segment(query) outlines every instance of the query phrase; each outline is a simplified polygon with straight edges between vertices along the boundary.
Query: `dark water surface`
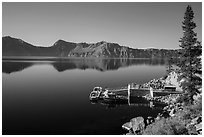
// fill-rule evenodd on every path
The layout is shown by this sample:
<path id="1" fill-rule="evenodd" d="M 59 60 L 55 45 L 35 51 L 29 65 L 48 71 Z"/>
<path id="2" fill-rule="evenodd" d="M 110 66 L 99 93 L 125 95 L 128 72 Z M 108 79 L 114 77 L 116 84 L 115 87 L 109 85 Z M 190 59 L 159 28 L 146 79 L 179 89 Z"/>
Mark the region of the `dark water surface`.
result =
<path id="1" fill-rule="evenodd" d="M 164 76 L 166 72 L 165 61 L 161 60 L 131 59 L 66 59 L 61 60 L 48 61 L 32 60 L 3 60 L 2 67 L 3 74 L 2 75 L 2 122 L 3 134 L 9 134 L 7 135 L 18 134 L 36 135 L 47 134 L 75 134 L 114 135 L 126 133 L 120 126 L 134 117 L 141 116 L 145 117 L 150 116 L 155 116 L 162 109 L 158 107 L 150 108 L 148 102 L 141 101 L 130 106 L 126 105 L 110 105 L 97 103 L 93 105 L 89 100 L 89 94 L 94 86 L 111 87 L 118 87 L 125 86 L 129 83 L 135 82 L 141 84 L 145 83 L 152 79 Z"/>

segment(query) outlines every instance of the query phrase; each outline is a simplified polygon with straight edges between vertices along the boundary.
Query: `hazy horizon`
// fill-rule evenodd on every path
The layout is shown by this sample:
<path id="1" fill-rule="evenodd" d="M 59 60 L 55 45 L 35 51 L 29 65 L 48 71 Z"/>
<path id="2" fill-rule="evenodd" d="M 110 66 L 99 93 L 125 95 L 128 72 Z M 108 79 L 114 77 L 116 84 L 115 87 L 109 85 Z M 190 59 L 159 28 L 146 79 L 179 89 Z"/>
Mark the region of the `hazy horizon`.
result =
<path id="1" fill-rule="evenodd" d="M 202 2 L 148 2 L 120 3 L 122 2 L 112 3 L 69 3 L 71 2 L 63 3 L 28 3 L 2 2 L 2 36 L 10 36 L 15 38 L 19 38 L 35 46 L 51 47 L 59 38 L 68 42 L 81 43 L 79 42 L 94 43 L 101 41 L 105 41 L 113 43 L 117 43 L 122 46 L 127 46 L 133 48 L 154 48 L 175 49 L 179 48 L 179 40 L 182 36 L 182 22 L 187 5 L 191 5 L 195 16 L 194 21 L 197 26 L 195 31 L 200 42 L 202 39 Z"/>

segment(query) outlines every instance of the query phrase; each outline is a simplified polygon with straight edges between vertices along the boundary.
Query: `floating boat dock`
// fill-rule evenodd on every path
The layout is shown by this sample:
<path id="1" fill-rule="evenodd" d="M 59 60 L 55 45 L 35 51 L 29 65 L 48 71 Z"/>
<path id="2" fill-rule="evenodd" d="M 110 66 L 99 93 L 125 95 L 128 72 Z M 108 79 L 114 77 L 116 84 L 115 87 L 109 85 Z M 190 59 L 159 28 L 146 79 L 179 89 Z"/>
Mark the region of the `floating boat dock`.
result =
<path id="1" fill-rule="evenodd" d="M 99 98 L 102 99 L 115 101 L 122 100 L 128 100 L 129 103 L 132 96 L 133 97 L 142 97 L 148 95 L 146 94 L 150 94 L 152 96 L 150 97 L 159 96 L 163 96 L 171 94 L 181 94 L 181 92 L 177 91 L 176 92 L 176 87 L 172 85 L 168 85 L 164 86 L 164 89 L 153 89 L 150 87 L 145 87 L 142 85 L 137 84 L 133 83 L 131 83 L 124 87 L 114 88 L 105 88 L 103 91 L 101 87 L 101 93 Z"/>
<path id="2" fill-rule="evenodd" d="M 90 100 L 95 102 L 91 102 L 94 103 L 98 102 L 102 104 L 107 105 L 111 107 L 119 105 L 126 105 L 133 106 L 144 105 L 145 100 L 146 102 L 146 104 L 145 105 L 151 107 L 155 106 L 152 101 L 149 101 L 148 102 L 146 98 L 143 98 L 147 95 L 150 95 L 151 98 L 159 96 L 164 96 L 172 94 L 180 94 L 183 92 L 177 91 L 176 92 L 176 87 L 172 85 L 165 85 L 163 89 L 154 89 L 150 87 L 145 87 L 142 85 L 137 84 L 133 83 L 134 84 L 128 84 L 128 85 L 124 87 L 112 88 L 107 88 L 103 89 L 100 87 L 95 87 L 91 93 L 90 94 Z M 139 103 L 141 103 L 140 100 L 143 99 L 142 104 Z M 140 98 L 142 98 L 141 99 L 137 99 Z"/>
<path id="3" fill-rule="evenodd" d="M 132 96 L 137 96 L 139 97 L 147 95 L 145 94 L 150 94 L 151 90 L 151 88 L 147 87 L 142 87 L 144 86 L 137 84 L 133 83 L 131 84 L 127 84 L 129 85 L 125 87 L 113 88 L 105 88 L 105 91 L 110 92 L 121 95 Z M 180 94 L 183 92 L 177 91 L 176 92 L 176 87 L 172 85 L 167 85 L 163 87 L 165 88 L 163 89 L 152 89 L 153 95 L 153 96 L 156 95 L 163 95 L 176 94 Z"/>

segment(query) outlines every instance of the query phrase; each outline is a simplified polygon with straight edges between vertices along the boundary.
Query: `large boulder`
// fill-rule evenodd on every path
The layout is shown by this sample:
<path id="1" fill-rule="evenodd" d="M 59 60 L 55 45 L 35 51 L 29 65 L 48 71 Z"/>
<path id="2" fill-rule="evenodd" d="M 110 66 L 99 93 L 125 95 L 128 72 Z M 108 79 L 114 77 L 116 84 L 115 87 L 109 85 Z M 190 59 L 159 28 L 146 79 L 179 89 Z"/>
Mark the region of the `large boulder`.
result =
<path id="1" fill-rule="evenodd" d="M 130 121 L 132 124 L 132 128 L 134 132 L 139 132 L 143 131 L 145 127 L 144 118 L 142 117 L 137 117 L 130 120 Z"/>
<path id="2" fill-rule="evenodd" d="M 121 126 L 123 127 L 122 128 L 129 131 L 132 127 L 132 123 L 131 122 L 127 122 Z"/>
<path id="3" fill-rule="evenodd" d="M 198 95 L 194 95 L 193 98 L 195 101 L 199 101 L 199 99 L 203 96 L 200 94 L 196 94 Z"/>
<path id="4" fill-rule="evenodd" d="M 200 124 L 198 123 L 202 122 L 202 117 L 197 117 L 191 120 L 191 124 Z"/>
<path id="5" fill-rule="evenodd" d="M 200 124 L 195 125 L 196 129 L 197 132 L 202 131 L 202 123 L 198 123 Z"/>

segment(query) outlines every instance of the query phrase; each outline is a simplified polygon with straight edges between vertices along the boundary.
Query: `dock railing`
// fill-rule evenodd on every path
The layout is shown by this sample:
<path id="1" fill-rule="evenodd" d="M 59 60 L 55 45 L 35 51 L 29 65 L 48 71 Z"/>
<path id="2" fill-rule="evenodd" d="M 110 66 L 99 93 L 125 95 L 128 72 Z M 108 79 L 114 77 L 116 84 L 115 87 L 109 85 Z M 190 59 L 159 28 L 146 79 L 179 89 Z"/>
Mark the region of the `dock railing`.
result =
<path id="1" fill-rule="evenodd" d="M 128 89 L 127 85 L 126 87 L 122 87 L 114 88 L 105 88 L 105 90 L 112 92 L 122 91 L 123 90 L 127 90 Z"/>

